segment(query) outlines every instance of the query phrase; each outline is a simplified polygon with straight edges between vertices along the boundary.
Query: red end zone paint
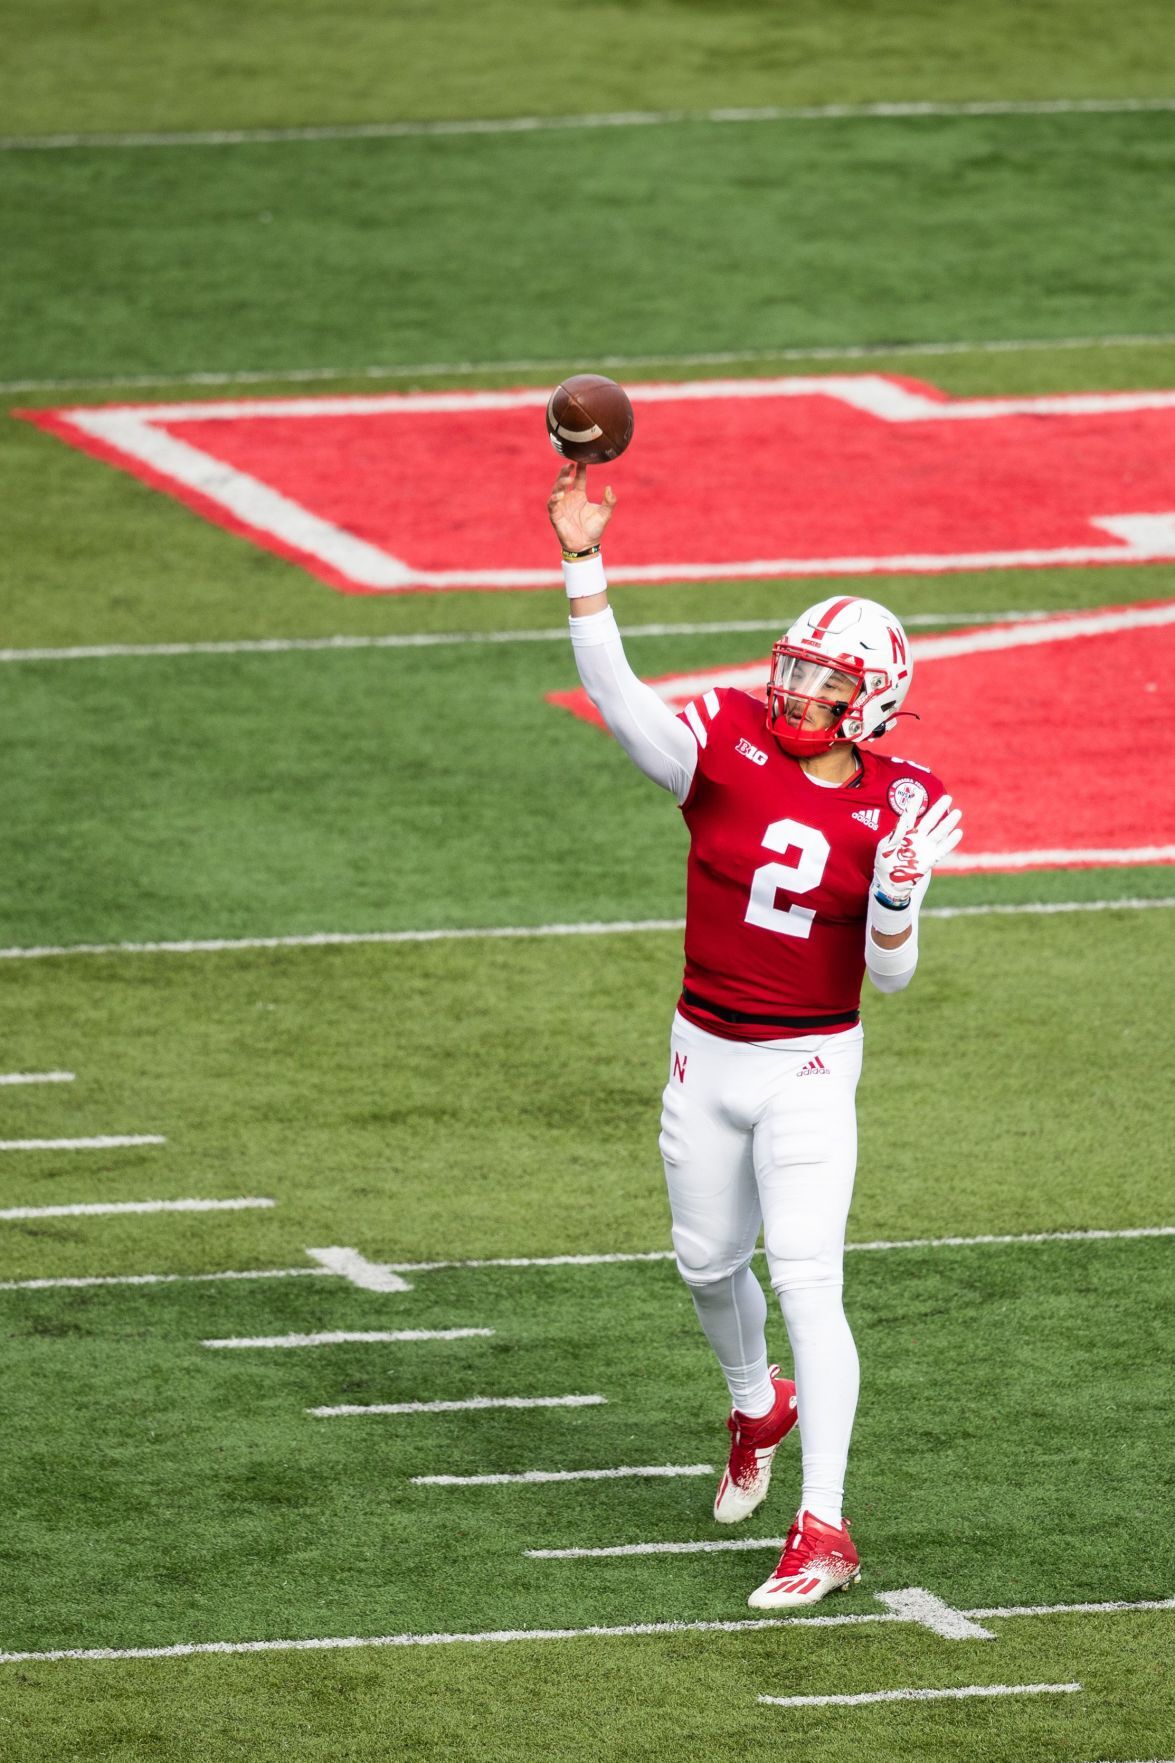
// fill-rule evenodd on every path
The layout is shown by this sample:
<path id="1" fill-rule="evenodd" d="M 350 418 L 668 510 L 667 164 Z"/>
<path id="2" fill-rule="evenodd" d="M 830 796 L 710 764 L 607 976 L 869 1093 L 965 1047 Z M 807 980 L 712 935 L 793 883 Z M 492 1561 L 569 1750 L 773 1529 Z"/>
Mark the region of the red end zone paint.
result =
<path id="1" fill-rule="evenodd" d="M 916 673 L 908 702 L 921 720 L 901 722 L 877 749 L 910 756 L 939 774 L 965 813 L 966 841 L 946 866 L 957 870 L 1000 871 L 1137 862 L 1175 862 L 1175 795 L 1166 779 L 1167 756 L 1175 745 L 1175 604 L 1105 608 L 1097 613 L 912 640 Z M 727 684 L 764 695 L 770 662 L 764 657 L 738 667 L 717 668 L 650 681 L 676 709 L 710 687 Z M 552 694 L 549 700 L 590 721 L 599 720 L 583 691 Z"/>
<path id="2" fill-rule="evenodd" d="M 622 501 L 607 544 L 610 575 L 617 581 L 836 575 L 1175 560 L 1175 391 L 954 401 L 918 382 L 862 375 L 632 386 L 637 428 L 632 448 L 614 467 L 592 469 L 593 492 L 614 480 Z M 295 561 L 344 592 L 548 586 L 558 581 L 543 504 L 557 464 L 542 434 L 546 388 L 502 393 L 459 392 L 24 411 L 17 414 L 181 499 L 205 516 Z"/>

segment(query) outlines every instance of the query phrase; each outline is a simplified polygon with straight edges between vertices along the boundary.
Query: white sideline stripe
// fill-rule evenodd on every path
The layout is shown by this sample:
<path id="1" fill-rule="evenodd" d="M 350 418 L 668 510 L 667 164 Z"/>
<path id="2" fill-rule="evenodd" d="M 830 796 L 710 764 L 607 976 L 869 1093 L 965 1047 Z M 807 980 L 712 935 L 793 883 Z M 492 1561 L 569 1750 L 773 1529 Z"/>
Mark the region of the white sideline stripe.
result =
<path id="1" fill-rule="evenodd" d="M 200 954 L 270 949 L 411 944 L 447 941 L 511 939 L 632 934 L 678 931 L 684 928 L 684 918 L 584 923 L 347 933 L 315 933 L 307 935 L 252 938 L 34 946 L 0 948 L 0 959 L 35 959 L 81 955 L 142 954 Z M 999 903 L 922 909 L 921 918 L 926 919 L 1117 910 L 1163 909 L 1175 906 L 1175 896 L 1150 898 L 1128 897 L 1088 901 Z"/>
<path id="2" fill-rule="evenodd" d="M 787 1542 L 785 1537 L 769 1538 L 738 1538 L 720 1541 L 652 1542 L 593 1548 L 529 1549 L 524 1552 L 529 1559 L 580 1559 L 654 1555 L 763 1550 L 782 1550 Z"/>
<path id="3" fill-rule="evenodd" d="M 39 1073 L 16 1073 L 0 1074 L 0 1085 L 30 1085 L 50 1083 L 62 1083 L 75 1081 L 75 1073 L 63 1071 L 51 1071 Z"/>
<path id="4" fill-rule="evenodd" d="M 184 1643 L 158 1647 L 66 1649 L 0 1653 L 0 1665 L 68 1660 L 96 1661 L 276 1652 L 568 1640 L 703 1633 L 735 1633 L 788 1626 L 827 1628 L 899 1622 L 903 1619 L 892 1613 L 867 1612 L 859 1614 L 753 1618 L 722 1621 L 687 1621 L 556 1629 L 528 1629 L 451 1633 L 403 1633 L 394 1635 Z M 1033 1616 L 1175 1609 L 1174 1599 L 1158 1602 L 1067 1605 L 967 1611 L 970 1616 Z"/>
<path id="5" fill-rule="evenodd" d="M 995 1640 L 996 1635 L 922 1587 L 912 1587 L 901 1590 L 877 1593 L 878 1600 L 904 1619 L 917 1623 L 944 1638 L 955 1640 Z"/>
<path id="6" fill-rule="evenodd" d="M 862 104 L 832 104 L 797 106 L 720 107 L 703 109 L 635 110 L 555 116 L 533 115 L 496 118 L 423 120 L 189 131 L 141 131 L 0 136 L 0 151 L 39 151 L 81 148 L 224 146 L 277 143 L 528 134 L 558 131 L 693 124 L 748 124 L 784 122 L 1105 114 L 1141 114 L 1175 110 L 1175 99 L 1161 96 L 1149 98 L 1105 98 L 945 101 L 880 101 Z"/>
<path id="7" fill-rule="evenodd" d="M 344 652 L 377 649 L 406 649 L 568 641 L 565 625 L 548 629 L 498 630 L 482 632 L 434 632 L 359 636 L 341 635 L 319 638 L 283 638 L 147 644 L 113 644 L 50 648 L 0 649 L 0 664 L 131 658 L 170 658 L 194 655 L 281 654 L 300 652 Z M 779 619 L 706 622 L 655 623 L 625 626 L 625 638 L 733 634 L 767 632 L 779 633 Z M 956 612 L 909 614 L 902 619 L 905 626 L 966 624 L 971 625 L 1000 624 L 1055 617 L 1053 613 L 1036 610 L 1021 612 Z"/>
<path id="8" fill-rule="evenodd" d="M 222 1200 L 200 1199 L 184 1199 L 169 1201 L 148 1201 L 57 1205 L 40 1207 L 17 1207 L 0 1210 L 0 1220 L 9 1220 L 46 1217 L 83 1216 L 172 1212 L 198 1212 L 273 1207 L 276 1202 L 269 1198 L 236 1198 Z"/>
<path id="9" fill-rule="evenodd" d="M 1077 1230 L 1026 1234 L 881 1241 L 846 1245 L 846 1252 L 1002 1245 L 1029 1245 L 1053 1242 L 1094 1241 L 1175 1236 L 1175 1225 L 1107 1230 Z M 335 1274 L 335 1268 L 318 1266 L 309 1268 L 271 1269 L 188 1274 L 142 1274 L 48 1278 L 0 1282 L 0 1291 L 124 1285 L 145 1285 L 242 1280 L 259 1280 Z M 448 1269 L 476 1269 L 604 1265 L 622 1263 L 661 1262 L 673 1260 L 672 1250 L 569 1255 L 533 1258 L 508 1258 L 390 1264 L 389 1271 L 424 1272 Z"/>
<path id="10" fill-rule="evenodd" d="M 1047 1693 L 1073 1693 L 1081 1691 L 1082 1685 L 1077 1682 L 1057 1684 L 1003 1685 L 932 1689 L 899 1689 L 848 1695 L 774 1697 L 762 1694 L 757 1697 L 758 1703 L 786 1707 L 855 1706 L 872 1703 L 951 1699 Z"/>
<path id="11" fill-rule="evenodd" d="M 555 1471 L 534 1470 L 517 1473 L 502 1473 L 467 1476 L 441 1475 L 411 1477 L 413 1485 L 444 1486 L 469 1486 L 542 1483 L 629 1478 L 676 1478 L 715 1474 L 714 1466 L 707 1464 L 690 1465 L 624 1466 L 614 1468 Z"/>
<path id="12" fill-rule="evenodd" d="M 339 1330 L 314 1333 L 264 1337 L 235 1337 L 203 1340 L 200 1345 L 210 1349 L 264 1348 L 273 1349 L 316 1347 L 347 1343 L 388 1343 L 442 1341 L 494 1336 L 495 1331 L 489 1328 L 468 1327 L 443 1330 L 414 1329 L 387 1331 L 353 1331 Z M 332 1271 L 326 1268 L 319 1270 L 300 1269 L 296 1272 Z"/>
<path id="13" fill-rule="evenodd" d="M 161 1145 L 166 1143 L 166 1138 L 159 1135 L 106 1135 L 105 1136 L 53 1139 L 0 1140 L 0 1151 L 78 1150 L 93 1149 L 106 1149 Z"/>
<path id="14" fill-rule="evenodd" d="M 886 359 L 892 357 L 945 356 L 1175 346 L 1175 332 L 1050 339 L 935 340 L 895 343 L 859 343 L 755 350 L 645 355 L 593 355 L 595 367 L 621 369 L 655 366 L 682 368 L 709 366 L 763 365 L 783 361 L 826 361 Z M 564 372 L 568 366 L 566 358 L 531 358 L 506 361 L 463 361 L 444 363 L 373 364 L 354 367 L 313 367 L 191 372 L 187 374 L 141 374 L 108 377 L 30 378 L 0 381 L 0 393 L 118 388 L 139 389 L 193 385 L 213 387 L 272 383 L 308 383 L 335 380 L 436 377 L 494 373 Z"/>
<path id="15" fill-rule="evenodd" d="M 360 1289 L 376 1292 L 405 1292 L 412 1289 L 408 1282 L 386 1265 L 369 1261 L 353 1248 L 343 1247 L 309 1248 L 305 1252 L 324 1269 L 345 1278 Z"/>
<path id="16" fill-rule="evenodd" d="M 594 1406 L 605 1404 L 608 1399 L 601 1394 L 525 1398 L 521 1397 L 477 1397 L 462 1399 L 383 1404 L 322 1406 L 306 1409 L 307 1414 L 323 1418 L 371 1415 L 401 1415 L 498 1409 L 521 1409 Z"/>

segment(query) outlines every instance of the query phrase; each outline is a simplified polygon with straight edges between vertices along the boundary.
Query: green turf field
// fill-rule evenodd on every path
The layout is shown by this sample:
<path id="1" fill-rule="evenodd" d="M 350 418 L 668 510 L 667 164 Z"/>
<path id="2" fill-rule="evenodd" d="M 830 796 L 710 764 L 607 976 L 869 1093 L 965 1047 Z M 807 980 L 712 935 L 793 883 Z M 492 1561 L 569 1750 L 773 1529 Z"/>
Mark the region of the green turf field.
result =
<path id="1" fill-rule="evenodd" d="M 681 940 L 676 928 L 490 938 L 485 931 L 679 918 L 684 842 L 678 816 L 597 732 L 543 702 L 575 681 L 555 593 L 346 596 L 6 413 L 56 403 L 265 393 L 531 383 L 621 359 L 625 378 L 862 370 L 910 375 L 962 396 L 1175 386 L 1171 308 L 1175 111 L 667 122 L 591 129 L 184 146 L 0 148 L 6 271 L 0 298 L 0 703 L 6 861 L 0 867 L 0 1074 L 73 1073 L 72 1082 L 0 1085 L 0 1142 L 153 1135 L 163 1144 L 0 1151 L 0 1332 L 3 1336 L 0 1753 L 5 1762 L 332 1763 L 713 1763 L 788 1750 L 819 1763 L 1129 1763 L 1172 1758 L 1169 1340 L 1171 1123 L 1171 867 L 1112 867 L 939 878 L 924 928 L 921 972 L 903 997 L 870 996 L 847 1300 L 865 1374 L 847 1494 L 866 1573 L 859 1587 L 785 1626 L 746 1610 L 792 1516 L 799 1450 L 784 1446 L 770 1503 L 745 1527 L 761 1549 L 712 1551 L 711 1487 L 726 1444 L 724 1392 L 671 1263 L 655 1134 Z M 1075 4 L 717 6 L 711 3 L 261 8 L 66 4 L 13 11 L 0 83 L 6 138 L 841 103 L 1168 98 L 1164 7 Z M 614 595 L 622 625 L 693 625 L 628 641 L 645 675 L 750 660 L 822 582 L 626 587 Z M 923 632 L 1001 616 L 1175 598 L 1173 565 L 889 577 L 883 597 Z M 431 634 L 494 640 L 415 647 L 66 658 L 65 647 Z M 428 1486 L 413 1477 L 707 1465 L 705 1473 L 485 1486 Z M 313 1408 L 575 1395 L 591 1405 L 325 1417 Z M 878 1599 L 920 1587 L 993 1638 L 952 1639 Z M 868 1695 L 896 1689 L 1008 1689 L 998 1696 L 780 1708 L 758 1697 Z M 466 1337 L 216 1349 L 205 1340 L 467 1329 Z M 45 1209 L 230 1198 L 272 1205 L 86 1215 Z M 300 946 L 279 939 L 458 931 L 464 938 Z M 138 953 L 119 945 L 270 939 L 274 946 Z M 328 1271 L 307 1251 L 336 1247 L 363 1258 L 355 1278 Z M 677 1544 L 627 1556 L 533 1554 Z"/>

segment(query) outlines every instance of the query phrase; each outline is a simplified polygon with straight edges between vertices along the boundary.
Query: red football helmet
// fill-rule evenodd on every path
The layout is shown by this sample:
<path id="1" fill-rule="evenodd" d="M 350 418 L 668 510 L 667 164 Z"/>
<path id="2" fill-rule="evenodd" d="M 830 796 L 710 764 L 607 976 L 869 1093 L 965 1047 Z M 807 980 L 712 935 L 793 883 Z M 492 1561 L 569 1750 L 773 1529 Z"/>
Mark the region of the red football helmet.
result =
<path id="1" fill-rule="evenodd" d="M 827 751 L 838 742 L 878 738 L 901 708 L 914 670 L 907 637 L 898 619 L 879 603 L 853 597 L 831 597 L 806 610 L 774 645 L 767 694 L 767 728 L 785 752 L 800 758 Z M 823 728 L 804 726 L 813 707 L 826 711 L 832 720 Z"/>

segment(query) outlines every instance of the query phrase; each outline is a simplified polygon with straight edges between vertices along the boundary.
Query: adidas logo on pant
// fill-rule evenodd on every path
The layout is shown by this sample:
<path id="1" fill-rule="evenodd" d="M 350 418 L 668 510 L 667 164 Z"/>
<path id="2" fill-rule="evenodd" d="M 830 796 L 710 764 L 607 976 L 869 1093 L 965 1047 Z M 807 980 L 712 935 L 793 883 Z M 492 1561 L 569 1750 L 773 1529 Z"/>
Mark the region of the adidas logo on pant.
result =
<path id="1" fill-rule="evenodd" d="M 821 1057 L 817 1055 L 801 1068 L 796 1075 L 800 1077 L 812 1075 L 831 1075 Z"/>

